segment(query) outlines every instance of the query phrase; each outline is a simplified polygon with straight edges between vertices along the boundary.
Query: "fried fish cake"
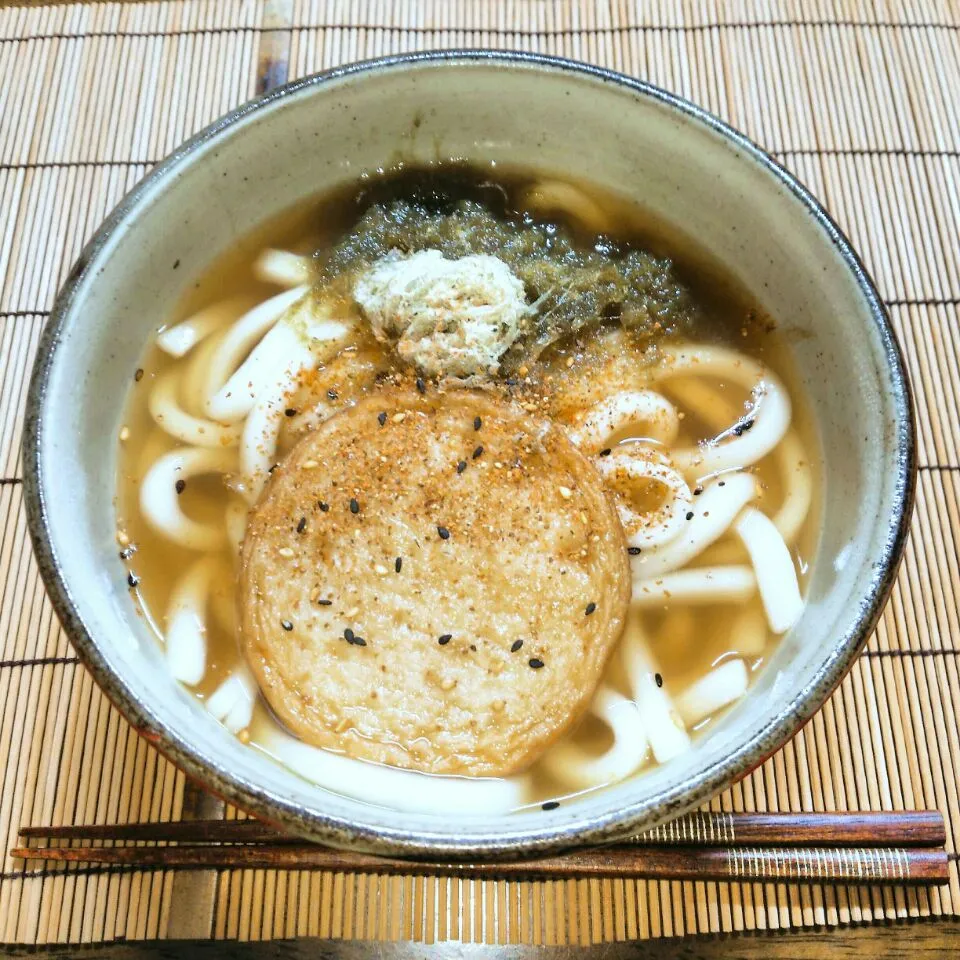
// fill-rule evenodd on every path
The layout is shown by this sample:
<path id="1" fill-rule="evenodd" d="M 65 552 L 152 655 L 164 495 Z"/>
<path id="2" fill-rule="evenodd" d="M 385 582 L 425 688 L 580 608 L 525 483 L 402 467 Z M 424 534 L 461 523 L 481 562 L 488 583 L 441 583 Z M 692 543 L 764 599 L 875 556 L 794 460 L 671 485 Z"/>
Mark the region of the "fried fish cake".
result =
<path id="1" fill-rule="evenodd" d="M 506 400 L 482 391 L 390 388 L 367 397 L 328 420 L 300 442 L 277 468 L 250 519 L 241 555 L 241 641 L 267 701 L 289 728 L 309 743 L 360 758 L 432 773 L 498 776 L 522 770 L 583 713 L 622 629 L 631 590 L 625 538 L 598 473 L 555 425 L 532 418 Z"/>

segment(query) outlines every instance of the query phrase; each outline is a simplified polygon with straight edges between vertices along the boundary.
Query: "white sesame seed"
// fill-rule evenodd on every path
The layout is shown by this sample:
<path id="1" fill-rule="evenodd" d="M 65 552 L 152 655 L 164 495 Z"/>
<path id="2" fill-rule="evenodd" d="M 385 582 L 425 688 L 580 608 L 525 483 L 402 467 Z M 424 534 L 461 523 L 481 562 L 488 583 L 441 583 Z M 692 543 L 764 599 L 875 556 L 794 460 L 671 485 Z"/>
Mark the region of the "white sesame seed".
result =
<path id="1" fill-rule="evenodd" d="M 129 427 L 123 426 L 119 433 L 119 438 L 120 442 L 124 442 L 128 440 L 130 435 Z"/>
<path id="2" fill-rule="evenodd" d="M 317 467 L 319 463 L 315 460 L 311 459 L 306 461 L 302 465 L 304 469 L 313 469 Z"/>
<path id="3" fill-rule="evenodd" d="M 398 423 L 403 421 L 406 417 L 406 412 L 400 412 L 393 415 L 392 421 Z"/>
<path id="4" fill-rule="evenodd" d="M 278 549 L 278 554 L 282 557 L 287 558 L 291 558 L 294 556 L 294 552 L 291 548 L 287 547 L 282 547 Z"/>
<path id="5" fill-rule="evenodd" d="M 569 488 L 564 486 L 560 486 L 559 491 L 560 495 L 565 499 L 570 499 L 572 496 L 572 490 Z"/>

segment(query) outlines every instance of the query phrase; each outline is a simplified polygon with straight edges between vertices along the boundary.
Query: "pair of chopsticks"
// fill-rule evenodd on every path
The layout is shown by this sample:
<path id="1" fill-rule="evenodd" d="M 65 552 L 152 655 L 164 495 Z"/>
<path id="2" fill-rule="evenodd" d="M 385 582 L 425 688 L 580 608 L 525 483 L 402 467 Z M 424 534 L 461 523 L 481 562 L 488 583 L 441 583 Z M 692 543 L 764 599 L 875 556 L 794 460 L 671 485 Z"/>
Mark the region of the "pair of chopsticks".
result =
<path id="1" fill-rule="evenodd" d="M 937 884 L 949 881 L 943 816 L 935 811 L 882 813 L 693 813 L 616 844 L 513 862 L 436 862 L 416 861 L 335 850 L 298 839 L 257 820 L 204 820 L 125 825 L 29 826 L 20 830 L 23 840 L 88 844 L 83 846 L 23 846 L 11 850 L 11 857 L 34 861 L 196 869 L 286 869 L 388 874 L 430 874 L 508 879 L 610 877 L 621 878 L 768 882 Z M 126 844 L 165 844 L 159 847 Z"/>

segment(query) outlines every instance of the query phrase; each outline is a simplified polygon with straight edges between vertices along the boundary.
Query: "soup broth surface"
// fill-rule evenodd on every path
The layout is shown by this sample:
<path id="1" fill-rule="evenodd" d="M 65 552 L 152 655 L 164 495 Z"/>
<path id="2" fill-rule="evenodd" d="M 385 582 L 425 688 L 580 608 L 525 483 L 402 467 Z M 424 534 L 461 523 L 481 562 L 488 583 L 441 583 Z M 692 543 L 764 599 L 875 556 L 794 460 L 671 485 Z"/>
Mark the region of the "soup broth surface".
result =
<path id="1" fill-rule="evenodd" d="M 635 659 L 615 646 L 598 689 L 609 696 L 608 708 L 587 709 L 528 769 L 511 775 L 506 808 L 534 807 L 616 782 L 631 738 L 661 710 L 679 729 L 676 742 L 647 744 L 631 776 L 688 747 L 731 705 L 723 690 L 762 670 L 778 640 L 775 605 L 795 620 L 788 587 L 804 593 L 817 534 L 819 467 L 816 436 L 790 364 L 788 345 L 772 319 L 689 239 L 665 228 L 622 197 L 523 171 L 443 166 L 378 172 L 298 207 L 245 238 L 200 275 L 174 315 L 165 318 L 134 375 L 120 439 L 117 568 L 162 646 L 200 640 L 190 656 L 200 660 L 186 686 L 204 704 L 245 668 L 238 608 L 238 548 L 248 512 L 271 476 L 250 479 L 239 469 L 172 474 L 174 509 L 223 537 L 204 549 L 184 546 L 143 509 L 146 485 L 159 460 L 195 447 L 172 433 L 173 416 L 158 398 L 166 388 L 175 406 L 201 432 L 211 421 L 225 432 L 219 443 L 202 433 L 203 449 L 223 458 L 239 443 L 246 421 L 216 421 L 203 404 L 224 382 L 211 383 L 211 369 L 231 330 L 261 304 L 302 283 L 318 297 L 317 330 L 350 321 L 338 348 L 295 376 L 295 389 L 285 395 L 267 454 L 277 464 L 318 424 L 392 382 L 440 385 L 445 378 L 398 355 L 398 343 L 377 335 L 353 295 L 359 279 L 382 263 L 437 249 L 448 261 L 477 254 L 497 257 L 521 280 L 528 311 L 526 333 L 506 349 L 495 372 L 452 377 L 563 428 L 601 472 L 630 544 L 656 534 L 671 494 L 662 477 L 684 476 L 691 524 L 701 501 L 751 477 L 756 491 L 723 531 L 682 563 L 659 562 L 665 548 L 630 547 L 633 595 L 624 636 L 642 637 Z M 316 749 L 293 738 L 260 695 L 237 735 L 325 787 L 390 807 L 392 781 L 362 781 L 370 764 L 325 750 L 339 765 L 327 770 Z M 652 427 L 615 411 L 591 434 L 589 417 L 615 396 L 646 391 L 665 398 L 677 413 L 675 435 L 665 444 Z M 705 469 L 677 464 L 762 433 L 774 415 L 778 388 L 787 399 L 788 420 L 769 452 L 740 466 Z M 164 335 L 205 312 L 212 316 L 196 344 L 177 357 L 162 347 Z M 788 556 L 795 586 L 768 585 L 747 537 L 773 558 Z M 651 476 L 636 478 L 603 463 L 632 463 L 639 456 Z M 728 365 L 685 360 L 697 350 L 733 359 Z M 636 702 L 638 715 L 619 727 L 616 717 Z M 234 370 L 258 347 L 255 338 L 236 356 Z M 751 364 L 764 373 L 763 381 L 736 376 Z M 244 717 L 244 699 L 220 694 Z M 294 255 L 265 264 L 271 250 Z M 690 592 L 675 577 L 692 573 Z M 783 536 L 768 549 L 772 528 Z M 729 591 L 712 587 L 729 576 Z"/>

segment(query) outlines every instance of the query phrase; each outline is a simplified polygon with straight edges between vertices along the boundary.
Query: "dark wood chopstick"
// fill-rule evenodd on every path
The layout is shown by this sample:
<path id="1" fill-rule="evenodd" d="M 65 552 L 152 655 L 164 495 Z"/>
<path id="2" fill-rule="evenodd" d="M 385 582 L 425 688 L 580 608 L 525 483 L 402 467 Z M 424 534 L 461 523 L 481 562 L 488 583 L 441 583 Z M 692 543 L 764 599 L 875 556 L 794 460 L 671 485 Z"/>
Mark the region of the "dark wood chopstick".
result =
<path id="1" fill-rule="evenodd" d="M 628 846 L 594 848 L 553 856 L 508 863 L 461 863 L 412 861 L 333 850 L 311 844 L 212 845 L 17 848 L 11 851 L 12 857 L 44 862 L 113 864 L 190 869 L 273 869 L 320 870 L 386 874 L 433 874 L 510 879 L 546 877 L 560 878 L 596 876 L 688 880 L 735 880 L 773 882 L 895 883 L 934 884 L 948 881 L 948 860 L 944 850 L 920 848 L 779 848 L 737 847 L 719 848 Z"/>
<path id="2" fill-rule="evenodd" d="M 804 846 L 933 847 L 945 844 L 946 834 L 943 816 L 937 811 L 899 811 L 887 812 L 779 813 L 735 813 L 701 812 L 686 815 L 652 830 L 623 840 L 620 844 L 717 847 L 743 844 L 759 846 L 797 847 Z M 259 820 L 206 820 L 108 825 L 28 826 L 20 829 L 20 836 L 29 839 L 127 841 L 197 843 L 236 843 L 305 844 L 301 839 L 287 834 Z"/>

